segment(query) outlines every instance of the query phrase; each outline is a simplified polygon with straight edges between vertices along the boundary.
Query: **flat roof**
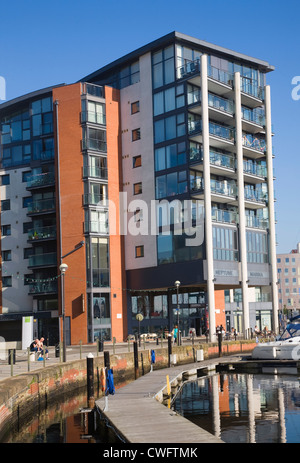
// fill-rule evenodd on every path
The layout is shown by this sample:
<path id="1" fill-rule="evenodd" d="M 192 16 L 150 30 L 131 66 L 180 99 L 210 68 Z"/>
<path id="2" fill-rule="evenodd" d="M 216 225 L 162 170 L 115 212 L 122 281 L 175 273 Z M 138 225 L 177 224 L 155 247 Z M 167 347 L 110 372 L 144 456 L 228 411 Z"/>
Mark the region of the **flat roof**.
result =
<path id="1" fill-rule="evenodd" d="M 67 85 L 63 83 L 64 84 L 60 84 L 34 91 L 8 101 L 4 102 L 0 104 L 0 111 L 4 109 L 9 108 L 14 105 L 17 105 L 28 99 L 30 99 L 41 96 L 52 91 L 53 89 L 59 87 Z"/>
<path id="2" fill-rule="evenodd" d="M 165 46 L 170 43 L 177 42 L 182 42 L 183 44 L 196 46 L 203 49 L 209 53 L 220 55 L 229 59 L 244 62 L 259 68 L 262 72 L 269 72 L 274 70 L 275 68 L 266 61 L 252 57 L 199 39 L 174 31 L 151 42 L 135 50 L 112 62 L 92 73 L 82 78 L 81 81 L 88 81 L 96 77 L 100 74 L 104 74 L 116 68 L 124 65 L 128 62 L 136 61 L 138 57 L 148 52 L 159 48 Z"/>

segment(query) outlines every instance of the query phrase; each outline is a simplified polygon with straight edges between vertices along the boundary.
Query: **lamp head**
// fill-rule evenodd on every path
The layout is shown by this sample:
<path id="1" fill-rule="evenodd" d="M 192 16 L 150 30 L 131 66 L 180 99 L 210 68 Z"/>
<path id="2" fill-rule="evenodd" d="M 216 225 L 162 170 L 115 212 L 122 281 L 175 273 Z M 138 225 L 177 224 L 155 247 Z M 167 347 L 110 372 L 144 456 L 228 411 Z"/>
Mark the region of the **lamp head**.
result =
<path id="1" fill-rule="evenodd" d="M 68 269 L 68 265 L 64 263 L 62 263 L 59 267 L 59 268 L 61 272 L 62 273 L 64 274 L 67 270 Z"/>
<path id="2" fill-rule="evenodd" d="M 176 282 L 174 283 L 176 287 L 179 287 L 181 283 L 179 282 L 181 281 L 176 280 L 178 281 L 174 281 Z"/>

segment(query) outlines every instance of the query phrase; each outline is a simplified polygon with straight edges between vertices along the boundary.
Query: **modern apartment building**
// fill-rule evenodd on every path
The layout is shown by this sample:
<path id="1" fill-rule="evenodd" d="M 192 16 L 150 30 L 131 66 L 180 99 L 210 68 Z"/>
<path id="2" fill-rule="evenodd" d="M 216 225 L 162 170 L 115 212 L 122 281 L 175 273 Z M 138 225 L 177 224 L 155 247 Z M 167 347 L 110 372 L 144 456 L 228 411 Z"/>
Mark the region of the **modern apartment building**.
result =
<path id="1" fill-rule="evenodd" d="M 279 308 L 281 313 L 288 309 L 288 314 L 299 313 L 300 307 L 300 243 L 297 243 L 297 248 L 286 254 L 277 254 L 278 289 L 279 299 Z"/>
<path id="2" fill-rule="evenodd" d="M 121 340 L 138 329 L 137 313 L 142 313 L 141 330 L 146 332 L 170 329 L 179 321 L 180 329 L 186 333 L 192 326 L 199 335 L 208 329 L 212 340 L 218 318 L 225 310 L 220 294 L 229 289 L 240 289 L 243 301 L 239 306 L 242 331 L 248 334 L 261 309 L 249 305 L 249 288 L 254 287 L 269 297 L 265 307 L 276 330 L 278 305 L 275 236 L 270 88 L 266 83 L 266 74 L 274 69 L 266 62 L 175 32 L 140 48 L 71 85 L 60 85 L 17 98 L 0 106 L 1 141 L 1 191 L 2 311 L 0 325 L 8 330 L 16 324 L 15 320 L 33 312 L 43 333 L 48 327 L 55 338 L 61 330 L 61 280 L 59 266 L 62 260 L 69 266 L 65 278 L 65 309 L 68 343 L 91 342 L 98 337 Z M 63 259 L 83 240 L 85 245 Z"/>

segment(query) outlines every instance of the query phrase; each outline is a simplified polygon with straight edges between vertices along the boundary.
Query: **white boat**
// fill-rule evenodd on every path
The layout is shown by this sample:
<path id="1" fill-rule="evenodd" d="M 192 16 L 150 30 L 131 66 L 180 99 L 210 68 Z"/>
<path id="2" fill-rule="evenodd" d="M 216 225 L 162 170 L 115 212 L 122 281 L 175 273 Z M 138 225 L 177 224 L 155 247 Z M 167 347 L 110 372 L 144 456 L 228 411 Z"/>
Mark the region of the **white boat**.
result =
<path id="1" fill-rule="evenodd" d="M 300 316 L 297 316 L 290 320 L 290 321 L 282 335 L 277 337 L 275 341 L 271 342 L 259 343 L 254 349 L 252 353 L 252 359 L 265 359 L 288 360 L 292 360 L 296 361 L 300 360 Z"/>

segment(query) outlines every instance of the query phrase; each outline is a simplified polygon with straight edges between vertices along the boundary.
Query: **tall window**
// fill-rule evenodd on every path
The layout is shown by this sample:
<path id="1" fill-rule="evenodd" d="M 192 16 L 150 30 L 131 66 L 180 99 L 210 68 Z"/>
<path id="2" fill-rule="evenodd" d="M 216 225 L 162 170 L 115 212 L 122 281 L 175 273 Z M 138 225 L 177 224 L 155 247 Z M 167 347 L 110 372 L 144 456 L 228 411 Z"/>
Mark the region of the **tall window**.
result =
<path id="1" fill-rule="evenodd" d="M 153 83 L 153 88 L 157 88 L 163 85 L 170 84 L 168 83 L 174 82 L 175 78 L 174 50 L 173 45 L 165 48 L 153 54 L 152 59 Z"/>

